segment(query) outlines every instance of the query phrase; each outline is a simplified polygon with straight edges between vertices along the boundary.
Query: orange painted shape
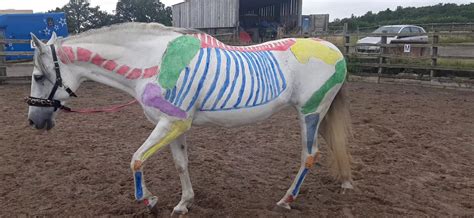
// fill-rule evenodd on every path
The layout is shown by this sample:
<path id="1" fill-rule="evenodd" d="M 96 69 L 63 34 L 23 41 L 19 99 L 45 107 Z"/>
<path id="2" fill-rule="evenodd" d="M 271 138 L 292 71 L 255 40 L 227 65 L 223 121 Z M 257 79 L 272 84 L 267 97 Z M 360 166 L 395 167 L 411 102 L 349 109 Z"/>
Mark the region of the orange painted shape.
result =
<path id="1" fill-rule="evenodd" d="M 314 166 L 315 160 L 315 158 L 314 157 L 310 155 L 310 157 L 309 155 L 306 159 L 305 166 L 306 169 L 310 169 Z"/>
<path id="2" fill-rule="evenodd" d="M 136 171 L 140 170 L 142 166 L 143 162 L 139 160 L 135 160 L 133 166 L 133 170 Z"/>

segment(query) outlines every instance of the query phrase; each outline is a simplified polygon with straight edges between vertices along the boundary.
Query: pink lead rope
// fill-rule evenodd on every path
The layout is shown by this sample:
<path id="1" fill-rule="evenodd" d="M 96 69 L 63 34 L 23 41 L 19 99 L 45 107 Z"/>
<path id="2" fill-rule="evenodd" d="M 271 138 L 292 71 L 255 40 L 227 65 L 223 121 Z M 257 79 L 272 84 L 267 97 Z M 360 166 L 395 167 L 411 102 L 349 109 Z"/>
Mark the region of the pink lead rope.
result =
<path id="1" fill-rule="evenodd" d="M 67 108 L 60 108 L 64 111 L 68 113 L 111 113 L 120 111 L 123 108 L 137 103 L 138 101 L 136 100 L 134 100 L 125 104 L 120 105 L 116 105 L 109 108 L 97 109 L 76 109 L 78 110 Z"/>

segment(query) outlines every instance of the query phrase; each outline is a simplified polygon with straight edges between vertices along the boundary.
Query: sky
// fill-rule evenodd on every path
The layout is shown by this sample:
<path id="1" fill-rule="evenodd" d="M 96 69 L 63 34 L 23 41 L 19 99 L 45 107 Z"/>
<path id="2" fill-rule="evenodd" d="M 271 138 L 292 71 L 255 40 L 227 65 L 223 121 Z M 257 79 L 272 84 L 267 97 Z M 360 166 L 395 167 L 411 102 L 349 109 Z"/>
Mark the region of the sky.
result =
<path id="1" fill-rule="evenodd" d="M 353 14 L 357 16 L 363 15 L 369 11 L 376 12 L 388 9 L 389 8 L 393 10 L 398 6 L 409 7 L 415 7 L 432 5 L 440 3 L 450 3 L 465 4 L 474 3 L 474 0 L 303 0 L 303 14 L 317 14 L 321 13 L 326 14 L 330 14 L 330 20 L 334 20 L 336 18 L 342 18 L 349 17 Z M 0 0 L 0 9 L 32 9 L 36 12 L 42 12 L 62 6 L 68 2 L 68 0 Z M 113 13 L 117 0 L 90 0 L 92 6 L 100 5 L 101 9 Z M 185 1 L 183 0 L 160 0 L 168 6 Z"/>

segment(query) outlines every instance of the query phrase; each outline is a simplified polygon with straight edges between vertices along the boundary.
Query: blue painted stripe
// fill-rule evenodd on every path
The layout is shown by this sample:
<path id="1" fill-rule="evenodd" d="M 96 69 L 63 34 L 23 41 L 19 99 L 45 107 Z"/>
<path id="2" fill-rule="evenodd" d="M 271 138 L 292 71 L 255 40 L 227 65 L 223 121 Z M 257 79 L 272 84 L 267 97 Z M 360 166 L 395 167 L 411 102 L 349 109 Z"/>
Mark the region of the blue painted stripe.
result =
<path id="1" fill-rule="evenodd" d="M 296 197 L 297 196 L 299 192 L 303 181 L 305 177 L 309 170 L 305 168 L 298 179 L 298 180 L 294 189 L 292 193 L 293 197 Z"/>
<path id="2" fill-rule="evenodd" d="M 206 79 L 210 63 L 210 60 L 211 48 L 207 48 L 207 55 L 205 68 L 198 85 L 196 92 L 193 97 L 186 111 L 189 111 L 194 105 L 204 85 L 204 83 Z"/>
<path id="3" fill-rule="evenodd" d="M 274 92 L 274 97 L 276 97 L 279 93 L 280 92 L 279 87 L 277 84 L 278 78 L 277 73 L 273 66 L 273 62 L 272 62 L 271 58 L 268 57 L 268 51 L 264 53 L 264 55 L 267 61 L 270 72 L 271 72 L 272 84 Z"/>
<path id="4" fill-rule="evenodd" d="M 171 90 L 168 89 L 166 90 L 165 99 L 169 101 L 171 93 Z"/>
<path id="5" fill-rule="evenodd" d="M 220 75 L 221 61 L 221 56 L 220 49 L 216 48 L 215 49 L 217 59 L 216 72 L 215 74 L 213 83 L 212 83 L 210 88 L 206 95 L 204 100 L 201 106 L 201 109 L 203 109 L 205 105 L 215 90 L 216 89 L 216 85 L 218 81 Z"/>
<path id="6" fill-rule="evenodd" d="M 176 85 L 171 91 L 171 93 L 169 101 L 172 102 L 175 100 L 177 90 Z"/>
<path id="7" fill-rule="evenodd" d="M 142 172 L 140 171 L 136 171 L 134 175 L 135 179 L 135 197 L 138 201 L 139 200 L 143 198 L 142 179 Z"/>
<path id="8" fill-rule="evenodd" d="M 235 63 L 235 73 L 234 78 L 232 82 L 232 85 L 230 91 L 227 96 L 224 102 L 221 106 L 220 109 L 224 109 L 226 106 L 228 102 L 233 94 L 235 86 L 239 76 L 240 70 L 239 64 L 235 57 L 231 52 L 230 54 L 232 55 L 234 63 Z"/>
<path id="9" fill-rule="evenodd" d="M 238 94 L 238 98 L 236 102 L 233 107 L 236 108 L 239 106 L 242 100 L 244 94 L 246 83 L 246 75 L 245 66 L 240 55 L 238 54 L 241 52 L 234 52 L 237 57 L 240 64 L 242 74 L 242 81 L 240 90 Z M 251 93 L 253 92 L 253 89 L 252 88 Z"/>
<path id="10" fill-rule="evenodd" d="M 307 149 L 309 154 L 312 154 L 312 148 L 315 142 L 317 134 L 320 117 L 319 113 L 315 114 L 312 114 L 305 116 L 305 122 L 306 132 L 307 140 L 306 138 L 307 144 Z"/>
<path id="11" fill-rule="evenodd" d="M 224 82 L 213 105 L 211 110 L 215 110 L 217 106 L 217 105 L 223 96 L 229 85 L 230 81 L 229 82 L 230 77 L 230 73 L 231 59 L 229 55 L 226 50 L 222 50 L 222 51 L 226 57 L 226 76 Z"/>
<path id="12" fill-rule="evenodd" d="M 278 64 L 276 63 L 274 63 L 269 54 L 270 53 L 272 52 L 266 52 L 265 54 L 267 58 L 268 58 L 271 65 L 272 70 L 275 77 L 275 83 L 277 92 L 280 93 L 282 91 L 280 85 L 279 78 L 277 74 L 277 71 L 275 67 L 275 64 Z"/>
<path id="13" fill-rule="evenodd" d="M 268 76 L 269 90 L 270 90 L 269 95 L 270 96 L 269 100 L 274 99 L 276 95 L 276 93 L 274 89 L 275 87 L 273 83 L 274 81 L 272 74 L 274 73 L 271 70 L 270 63 L 269 65 L 268 60 L 265 55 L 266 51 L 263 52 L 261 52 L 261 56 L 265 64 L 266 71 Z"/>
<path id="14" fill-rule="evenodd" d="M 177 106 L 180 107 L 182 106 L 184 100 L 187 96 L 193 83 L 195 77 L 200 67 L 200 63 L 201 64 L 204 52 L 204 49 L 200 49 L 199 56 L 197 60 L 196 64 L 194 68 L 193 74 L 187 87 L 186 90 L 183 95 L 179 101 Z"/>
<path id="15" fill-rule="evenodd" d="M 258 70 L 257 73 L 259 76 L 260 80 L 259 80 L 261 88 L 261 92 L 259 97 L 255 99 L 254 104 L 254 105 L 261 104 L 264 100 L 264 94 L 266 90 L 266 87 L 264 81 L 264 77 L 263 73 L 262 66 L 259 60 L 254 52 L 250 53 L 249 53 L 252 57 L 256 64 Z"/>
<path id="16" fill-rule="evenodd" d="M 179 99 L 180 100 L 183 93 L 184 89 L 186 85 L 190 74 L 190 70 L 189 67 L 186 67 L 185 69 L 185 73 L 184 77 L 183 82 L 180 87 L 178 94 L 174 102 L 175 105 L 179 103 Z"/>
<path id="17" fill-rule="evenodd" d="M 282 91 L 286 89 L 287 85 L 286 82 L 286 78 L 284 76 L 279 63 L 275 57 L 272 52 L 269 52 L 270 55 L 272 59 L 276 65 L 278 69 L 280 76 L 280 77 L 282 80 Z"/>
<path id="18" fill-rule="evenodd" d="M 261 91 L 261 84 L 259 72 L 258 67 L 255 60 L 254 60 L 253 56 L 249 53 L 245 53 L 250 61 L 251 64 L 253 69 L 254 76 L 256 80 L 257 91 L 256 91 L 254 99 L 252 103 L 252 107 L 253 106 L 257 105 L 257 101 L 260 93 Z"/>
<path id="19" fill-rule="evenodd" d="M 261 52 L 257 52 L 256 54 L 262 66 L 262 72 L 264 80 L 265 89 L 264 98 L 264 102 L 265 102 L 269 101 L 270 85 L 269 87 L 268 74 L 266 66 L 265 68 L 265 63 L 261 56 Z"/>
<path id="20" fill-rule="evenodd" d="M 251 99 L 253 98 L 255 86 L 255 78 L 253 70 L 253 63 L 249 60 L 251 59 L 247 56 L 246 52 L 242 52 L 241 54 L 244 58 L 245 61 L 248 66 L 249 70 L 249 77 L 251 81 L 251 91 L 249 96 L 245 104 L 245 106 L 249 106 Z M 258 93 L 259 89 L 258 91 L 257 89 L 257 95 Z"/>

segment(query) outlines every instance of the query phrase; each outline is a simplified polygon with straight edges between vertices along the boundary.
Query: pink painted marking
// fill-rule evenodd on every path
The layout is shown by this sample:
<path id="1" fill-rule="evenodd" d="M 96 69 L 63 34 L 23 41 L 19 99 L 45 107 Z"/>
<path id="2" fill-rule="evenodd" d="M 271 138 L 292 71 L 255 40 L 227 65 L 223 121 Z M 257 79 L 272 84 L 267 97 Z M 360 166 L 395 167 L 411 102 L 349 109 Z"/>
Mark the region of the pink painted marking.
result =
<path id="1" fill-rule="evenodd" d="M 91 63 L 92 63 L 98 66 L 101 66 L 105 61 L 104 57 L 103 59 L 99 54 L 97 54 L 92 58 Z"/>
<path id="2" fill-rule="evenodd" d="M 75 60 L 75 56 L 72 47 L 66 46 L 62 46 L 58 51 L 58 53 L 60 57 L 61 62 L 66 63 L 73 63 Z"/>
<path id="3" fill-rule="evenodd" d="M 150 78 L 158 74 L 159 68 L 158 66 L 154 66 L 156 67 L 151 67 L 144 70 L 146 72 L 144 73 L 142 78 Z"/>
<path id="4" fill-rule="evenodd" d="M 89 50 L 84 48 L 78 47 L 77 50 L 77 60 L 80 61 L 85 62 L 89 62 L 90 58 L 91 60 L 92 52 Z"/>
<path id="5" fill-rule="evenodd" d="M 126 77 L 127 79 L 134 80 L 140 78 L 140 77 L 142 74 L 142 69 L 138 68 L 136 68 L 132 70 Z"/>
<path id="6" fill-rule="evenodd" d="M 111 60 L 108 60 L 103 66 L 103 68 L 109 71 L 111 71 L 115 70 L 115 69 L 118 65 L 115 61 Z"/>
<path id="7" fill-rule="evenodd" d="M 117 71 L 117 74 L 122 75 L 124 75 L 128 73 L 130 69 L 130 67 L 126 65 L 122 65 Z"/>

